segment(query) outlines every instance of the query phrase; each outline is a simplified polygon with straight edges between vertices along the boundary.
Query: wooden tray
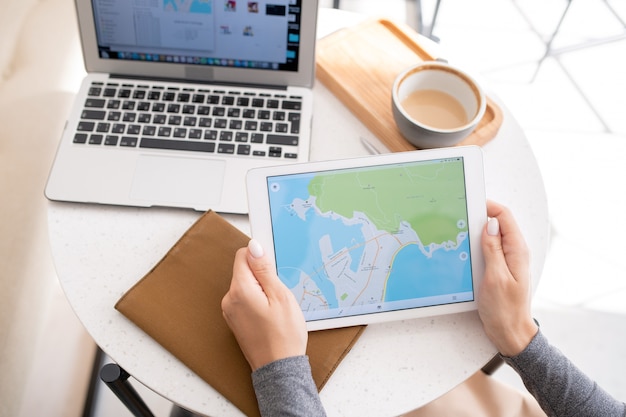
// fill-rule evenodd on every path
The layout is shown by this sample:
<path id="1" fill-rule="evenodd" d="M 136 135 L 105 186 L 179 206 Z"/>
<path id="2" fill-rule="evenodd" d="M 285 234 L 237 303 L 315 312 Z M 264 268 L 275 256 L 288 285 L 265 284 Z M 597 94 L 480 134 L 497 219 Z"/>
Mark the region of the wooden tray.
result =
<path id="1" fill-rule="evenodd" d="M 406 141 L 397 128 L 391 110 L 391 92 L 393 83 L 397 75 L 407 68 L 420 62 L 435 59 L 420 46 L 418 34 L 406 25 L 395 23 L 385 19 L 367 21 L 356 26 L 338 31 L 318 41 L 316 63 L 317 78 L 332 92 L 393 152 L 416 150 L 415 146 Z M 487 109 L 484 116 L 472 134 L 462 141 L 459 145 L 483 145 L 495 137 L 502 123 L 502 110 L 488 97 Z"/>

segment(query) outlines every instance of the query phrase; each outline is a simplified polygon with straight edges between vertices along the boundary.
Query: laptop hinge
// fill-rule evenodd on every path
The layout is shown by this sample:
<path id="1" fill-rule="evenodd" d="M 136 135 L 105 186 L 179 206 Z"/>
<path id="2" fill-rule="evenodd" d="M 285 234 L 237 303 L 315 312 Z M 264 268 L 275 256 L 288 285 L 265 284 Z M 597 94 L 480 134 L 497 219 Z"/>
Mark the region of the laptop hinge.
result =
<path id="1" fill-rule="evenodd" d="M 248 83 L 226 82 L 213 81 L 172 78 L 153 77 L 132 75 L 126 75 L 110 74 L 110 79 L 124 79 L 142 81 L 150 81 L 167 82 L 202 85 L 227 86 L 245 88 L 272 89 L 270 90 L 287 90 L 287 86 L 283 86 L 271 85 Z"/>

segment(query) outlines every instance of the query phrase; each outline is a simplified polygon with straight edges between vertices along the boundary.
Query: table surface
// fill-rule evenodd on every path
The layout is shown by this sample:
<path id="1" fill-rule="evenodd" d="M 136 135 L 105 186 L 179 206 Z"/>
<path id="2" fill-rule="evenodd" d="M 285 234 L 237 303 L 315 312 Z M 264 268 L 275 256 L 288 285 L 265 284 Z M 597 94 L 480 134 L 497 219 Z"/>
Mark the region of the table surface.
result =
<path id="1" fill-rule="evenodd" d="M 51 247 L 60 282 L 73 309 L 95 341 L 111 358 L 147 387 L 190 411 L 213 416 L 241 416 L 241 412 L 156 342 L 113 308 L 116 301 L 152 267 L 193 223 L 201 213 L 186 210 L 159 208 L 150 209 L 49 202 L 48 216 Z M 440 396 L 481 368 L 497 351 L 487 339 L 476 312 L 369 325 L 350 353 L 340 364 L 320 394 L 329 416 L 398 415 L 418 407 Z M 536 161 L 522 130 L 506 107 L 494 97 L 503 110 L 504 122 L 496 138 L 484 146 L 487 197 L 511 207 L 531 250 L 533 279 L 536 286 L 543 267 L 549 239 L 548 209 L 543 181 Z M 311 159 L 316 160 L 363 156 L 369 153 L 360 141 L 361 137 L 376 142 L 371 132 L 342 105 L 320 82 L 313 87 L 315 97 Z M 321 8 L 317 36 L 323 36 L 338 28 L 360 22 L 362 16 Z M 249 235 L 247 216 L 223 214 L 224 218 Z"/>

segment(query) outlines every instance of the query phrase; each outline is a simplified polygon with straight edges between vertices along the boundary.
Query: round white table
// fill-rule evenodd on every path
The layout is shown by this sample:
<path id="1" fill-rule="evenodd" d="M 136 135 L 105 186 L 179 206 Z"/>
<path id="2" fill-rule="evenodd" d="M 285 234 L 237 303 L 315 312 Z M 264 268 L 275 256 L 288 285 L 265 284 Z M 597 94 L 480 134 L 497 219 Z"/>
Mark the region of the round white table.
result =
<path id="1" fill-rule="evenodd" d="M 95 341 L 108 355 L 135 378 L 154 391 L 186 409 L 202 415 L 227 417 L 243 415 L 211 387 L 114 308 L 115 302 L 157 262 L 201 214 L 193 211 L 158 208 L 148 209 L 49 202 L 48 215 L 51 247 L 61 285 L 73 309 Z M 497 352 L 484 334 L 477 312 L 370 325 L 334 373 L 322 391 L 321 398 L 329 416 L 371 416 L 398 415 L 416 408 L 442 395 L 481 368 Z M 497 137 L 484 146 L 487 197 L 511 207 L 531 249 L 534 283 L 538 282 L 543 267 L 549 241 L 549 224 L 547 202 L 541 174 L 523 131 L 503 104 L 498 102 L 504 112 L 504 121 Z M 359 156 L 368 154 L 359 137 L 375 140 L 371 132 L 318 81 L 314 88 L 315 99 L 311 159 L 316 160 Z M 322 9 L 319 16 L 318 37 L 328 34 L 337 28 L 359 22 L 363 16 Z M 248 216 L 223 214 L 225 218 L 245 233 L 249 234 Z"/>

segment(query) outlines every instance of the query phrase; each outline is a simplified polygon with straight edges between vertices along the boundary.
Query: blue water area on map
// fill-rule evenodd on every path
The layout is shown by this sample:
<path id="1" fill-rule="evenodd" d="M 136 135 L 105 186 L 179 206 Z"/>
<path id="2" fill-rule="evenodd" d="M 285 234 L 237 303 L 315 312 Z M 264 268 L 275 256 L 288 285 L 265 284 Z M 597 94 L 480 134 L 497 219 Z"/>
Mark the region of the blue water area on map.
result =
<path id="1" fill-rule="evenodd" d="M 455 250 L 449 250 L 439 249 L 434 252 L 432 258 L 427 258 L 420 250 L 418 246 L 414 244 L 406 246 L 396 255 L 388 281 L 386 290 L 385 301 L 395 301 L 464 292 L 472 290 L 471 267 L 470 259 L 461 260 L 460 253 L 469 253 L 469 239 L 465 239 L 461 245 Z"/>
<path id="2" fill-rule="evenodd" d="M 281 279 L 291 289 L 299 283 L 301 270 L 313 279 L 331 308 L 338 307 L 334 284 L 328 278 L 323 268 L 322 257 L 319 246 L 320 239 L 326 235 L 330 235 L 332 247 L 335 252 L 343 248 L 349 248 L 365 241 L 359 225 L 345 225 L 340 219 L 335 220 L 317 215 L 314 209 L 310 209 L 306 212 L 305 221 L 289 208 L 296 197 L 305 200 L 308 196 L 307 186 L 311 178 L 301 178 L 296 180 L 291 179 L 287 182 L 272 181 L 281 185 L 277 191 L 270 191 L 270 200 L 272 223 L 275 242 L 280 242 L 275 248 L 278 274 Z M 354 272 L 357 268 L 364 249 L 362 245 L 351 251 L 352 263 L 350 267 Z"/>

